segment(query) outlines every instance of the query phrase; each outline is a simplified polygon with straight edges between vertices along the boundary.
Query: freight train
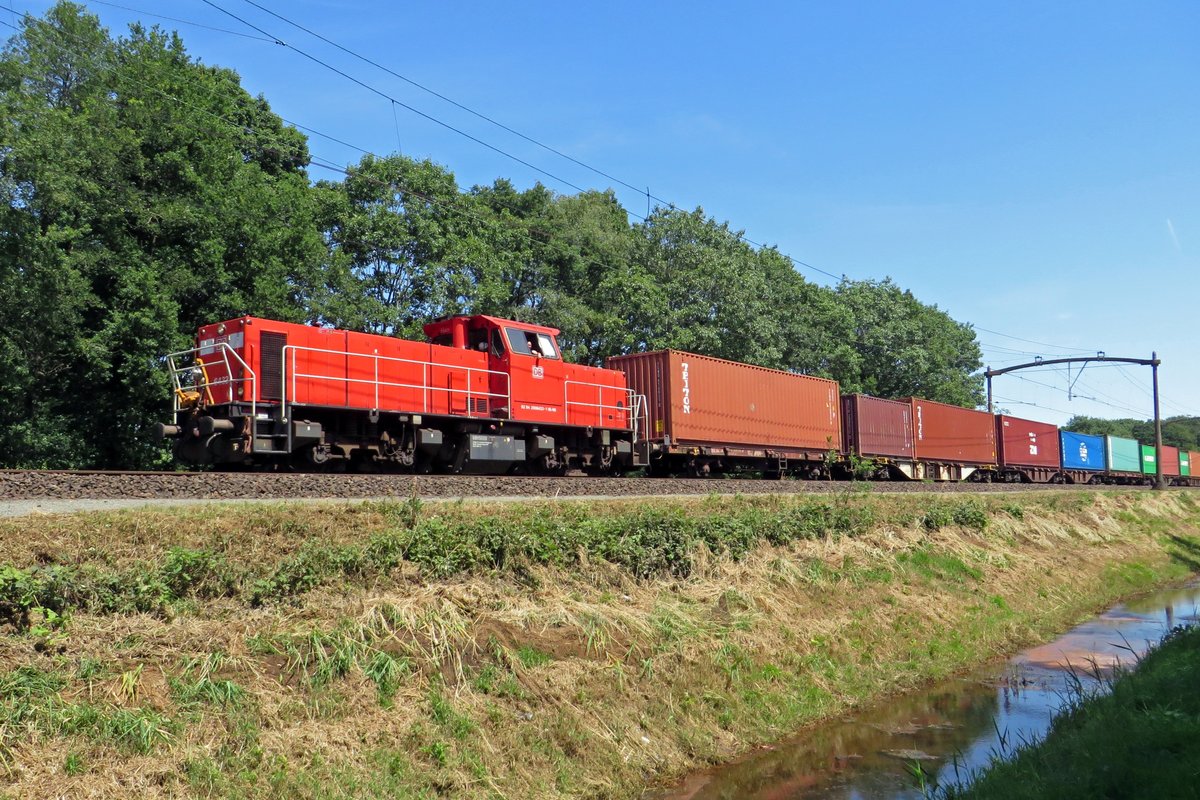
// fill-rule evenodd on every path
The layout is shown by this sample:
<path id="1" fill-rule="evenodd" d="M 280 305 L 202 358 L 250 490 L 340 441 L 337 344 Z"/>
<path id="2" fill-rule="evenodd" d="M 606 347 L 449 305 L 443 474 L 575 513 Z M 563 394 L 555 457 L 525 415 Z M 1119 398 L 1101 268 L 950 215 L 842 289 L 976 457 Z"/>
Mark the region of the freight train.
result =
<path id="1" fill-rule="evenodd" d="M 158 437 L 173 440 L 176 457 L 183 463 L 229 469 L 403 470 L 415 472 L 619 475 L 637 468 L 651 475 L 707 475 L 749 472 L 775 477 L 1062 483 L 1145 483 L 1155 475 L 1155 449 L 1131 440 L 1059 431 L 1054 425 L 912 398 L 895 400 L 841 393 L 835 381 L 671 350 L 611 357 L 603 369 L 565 362 L 553 328 L 483 315 L 461 315 L 425 324 L 426 342 L 244 316 L 200 327 L 194 348 L 166 356 L 174 397 L 173 420 L 157 425 Z M 1200 455 L 1164 446 L 1164 475 L 1174 483 L 1191 483 L 1190 464 Z"/>

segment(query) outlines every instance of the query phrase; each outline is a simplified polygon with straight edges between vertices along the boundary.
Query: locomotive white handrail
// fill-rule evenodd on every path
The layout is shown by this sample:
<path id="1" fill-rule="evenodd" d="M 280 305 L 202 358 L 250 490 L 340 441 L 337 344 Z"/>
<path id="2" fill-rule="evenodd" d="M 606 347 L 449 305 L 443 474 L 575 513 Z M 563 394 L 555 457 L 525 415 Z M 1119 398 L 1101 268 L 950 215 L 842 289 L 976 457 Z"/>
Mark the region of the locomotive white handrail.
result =
<path id="1" fill-rule="evenodd" d="M 251 418 L 256 418 L 256 374 L 235 350 L 226 342 L 220 342 L 171 353 L 166 356 L 173 386 L 173 415 L 176 419 L 181 407 L 180 402 L 183 392 L 189 389 L 208 393 L 210 400 L 216 404 L 212 394 L 212 388 L 226 383 L 227 404 L 239 402 L 234 391 L 235 384 L 248 383 L 251 409 Z M 197 356 L 211 355 L 214 351 L 219 353 L 224 369 L 224 377 L 214 380 L 207 380 L 207 363 Z M 181 375 L 187 373 L 195 376 L 196 370 L 200 370 L 200 374 L 205 380 L 185 386 L 180 380 Z M 243 371 L 242 377 L 234 378 L 230 356 Z M 176 361 L 186 356 L 191 356 L 192 363 L 183 367 L 177 367 Z"/>
<path id="2" fill-rule="evenodd" d="M 297 396 L 297 378 L 348 384 L 368 384 L 374 387 L 374 410 L 379 410 L 379 387 L 406 389 L 416 389 L 422 392 L 422 413 L 428 413 L 431 393 L 435 391 L 467 395 L 467 415 L 476 416 L 471 407 L 472 397 L 503 398 L 511 407 L 509 377 L 507 372 L 463 366 L 368 354 L 291 345 L 283 347 L 281 362 L 281 407 L 284 411 L 283 422 L 287 423 L 288 445 L 289 453 L 292 448 L 292 428 L 290 424 L 291 411 L 288 404 L 289 372 L 289 355 L 291 368 L 290 381 L 292 404 Z M 374 378 L 351 378 L 348 359 L 343 377 L 299 372 L 296 366 L 296 356 L 297 352 L 314 353 L 363 359 L 372 359 Z M 422 367 L 421 384 L 386 381 L 379 380 L 379 361 Z M 466 373 L 466 389 L 435 386 L 430 383 L 430 372 L 436 368 Z M 472 390 L 472 379 L 475 373 L 504 376 L 506 389 L 502 392 Z M 388 409 L 396 412 L 411 411 L 416 409 Z"/>
<path id="3" fill-rule="evenodd" d="M 631 388 L 630 392 L 632 399 L 632 422 L 633 437 L 632 442 L 635 446 L 639 439 L 640 426 L 639 422 L 644 419 L 646 422 L 646 428 L 649 429 L 648 410 L 648 400 L 645 394 L 636 394 Z"/>
<path id="4" fill-rule="evenodd" d="M 564 384 L 564 395 L 563 408 L 564 423 L 570 424 L 569 410 L 571 406 L 580 406 L 586 408 L 594 408 L 602 419 L 603 410 L 612 410 L 633 413 L 634 395 L 633 390 L 604 384 L 566 380 Z M 571 386 L 596 389 L 596 400 L 570 400 L 570 394 Z M 625 394 L 625 405 L 621 405 L 620 399 L 610 405 L 603 402 L 605 391 Z"/>

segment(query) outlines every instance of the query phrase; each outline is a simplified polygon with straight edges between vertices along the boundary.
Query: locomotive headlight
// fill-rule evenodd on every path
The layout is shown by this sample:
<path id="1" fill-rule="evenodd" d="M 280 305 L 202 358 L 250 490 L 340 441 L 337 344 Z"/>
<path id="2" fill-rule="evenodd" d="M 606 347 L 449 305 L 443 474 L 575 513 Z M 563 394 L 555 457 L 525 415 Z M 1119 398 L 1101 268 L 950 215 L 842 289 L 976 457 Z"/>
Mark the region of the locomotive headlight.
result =
<path id="1" fill-rule="evenodd" d="M 238 387 L 237 391 L 237 395 L 240 397 L 244 396 L 244 387 Z"/>
<path id="2" fill-rule="evenodd" d="M 218 325 L 217 332 L 219 334 L 224 334 L 226 329 L 226 327 L 224 323 L 222 323 Z"/>

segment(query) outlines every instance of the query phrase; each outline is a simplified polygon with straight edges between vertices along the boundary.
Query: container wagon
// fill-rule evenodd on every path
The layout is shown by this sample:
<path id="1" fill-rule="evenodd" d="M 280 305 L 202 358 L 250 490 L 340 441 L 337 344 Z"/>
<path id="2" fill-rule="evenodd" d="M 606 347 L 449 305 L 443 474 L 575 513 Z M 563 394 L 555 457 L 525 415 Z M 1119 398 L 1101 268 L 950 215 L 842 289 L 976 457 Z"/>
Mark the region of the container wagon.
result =
<path id="1" fill-rule="evenodd" d="M 1181 477 L 1180 449 L 1176 447 L 1164 444 L 1162 447 L 1162 473 L 1165 478 L 1176 478 Z M 1154 450 L 1153 445 L 1150 450 Z"/>
<path id="2" fill-rule="evenodd" d="M 1151 445 L 1139 444 L 1140 458 L 1140 465 L 1141 471 L 1144 476 L 1155 476 L 1157 473 L 1157 456 L 1155 447 Z"/>
<path id="3" fill-rule="evenodd" d="M 857 477 L 864 477 L 864 459 L 868 461 L 867 469 L 870 477 L 885 478 L 913 478 L 915 473 L 915 453 L 911 403 L 874 397 L 862 394 L 842 395 L 843 449 L 848 459 L 848 470 Z"/>
<path id="4" fill-rule="evenodd" d="M 997 464 L 996 451 L 996 430 L 993 414 L 913 397 L 908 399 L 913 409 L 914 439 L 915 454 L 918 462 L 916 479 L 951 480 L 987 480 L 993 475 Z"/>
<path id="5" fill-rule="evenodd" d="M 644 464 L 651 474 L 682 473 L 697 476 L 755 469 L 774 477 L 789 473 L 810 477 L 826 477 L 842 445 L 838 383 L 831 381 L 671 349 L 608 358 L 606 367 L 623 373 L 633 394 L 646 398 L 640 443 L 634 464 Z"/>
<path id="6" fill-rule="evenodd" d="M 1144 482 L 1141 445 L 1135 440 L 1105 434 L 1105 448 L 1107 469 L 1104 480 L 1108 483 L 1140 484 Z"/>
<path id="7" fill-rule="evenodd" d="M 1060 435 L 1061 463 L 1062 470 L 1070 483 L 1098 483 L 1103 482 L 1107 466 L 1105 451 L 1105 437 L 1061 430 Z"/>
<path id="8" fill-rule="evenodd" d="M 995 418 L 996 433 L 999 467 L 997 474 L 1000 480 L 1011 482 L 1037 483 L 1066 482 L 1067 476 L 1062 472 L 1060 443 L 1058 428 L 1051 424 L 999 414 Z"/>

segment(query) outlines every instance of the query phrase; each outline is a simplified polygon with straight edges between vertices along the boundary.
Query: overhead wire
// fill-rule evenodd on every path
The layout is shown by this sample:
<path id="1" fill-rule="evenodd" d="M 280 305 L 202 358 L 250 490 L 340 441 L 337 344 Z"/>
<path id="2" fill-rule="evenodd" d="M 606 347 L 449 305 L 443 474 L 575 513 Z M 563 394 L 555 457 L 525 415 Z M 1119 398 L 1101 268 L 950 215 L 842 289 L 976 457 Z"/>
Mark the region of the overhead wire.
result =
<path id="1" fill-rule="evenodd" d="M 470 107 L 354 50 L 343 45 L 253 0 L 242 0 L 248 4 L 359 60 L 486 122 L 500 129 L 549 152 L 664 205 L 674 208 L 674 204 L 613 175 L 595 166 L 583 161 Z"/>
<path id="2" fill-rule="evenodd" d="M 419 116 L 444 127 L 564 185 L 581 192 L 583 188 L 416 108 L 409 105 L 291 44 L 210 0 L 201 1 L 261 34 L 263 38 L 221 28 L 151 13 L 103 0 L 94 0 L 100 4 L 233 35 L 245 36 L 254 40 L 268 42 L 283 46 L 367 90 L 387 99 L 392 105 L 393 114 L 397 105 Z M 336 42 L 252 0 L 244 0 L 250 5 L 348 54 L 506 131 L 606 178 L 670 206 L 674 205 L 602 170 L 575 158 L 462 104 Z M 1013 340 L 1064 351 L 1072 348 L 1011 335 L 972 324 L 974 329 Z M 370 151 L 350 144 L 306 126 L 284 119 L 287 124 L 367 154 L 376 155 Z M 837 280 L 845 278 L 784 253 L 775 249 L 778 254 L 795 264 Z M 990 344 L 988 349 L 1016 354 L 1039 354 Z M 730 234 L 736 238 L 761 249 L 768 247 L 734 231 Z M 326 164 L 317 164 L 319 168 L 330 169 L 349 175 L 349 171 Z M 647 218 L 628 210 L 629 215 L 643 221 Z M 416 195 L 411 189 L 395 186 L 397 190 Z M 14 25 L 7 25 L 15 30 L 21 30 Z M 18 12 L 8 8 L 15 16 Z M 1080 353 L 1089 351 L 1073 350 Z"/>
<path id="3" fill-rule="evenodd" d="M 515 136 L 616 183 L 671 209 L 676 209 L 676 204 L 615 176 L 606 171 L 587 163 L 467 106 L 333 40 L 253 0 L 242 0 L 248 4 L 300 30 L 337 49 L 444 101 Z M 838 275 L 776 250 L 792 263 L 836 280 L 844 279 L 845 275 Z M 751 239 L 743 234 L 736 234 L 738 239 L 760 249 L 768 248 L 766 244 Z M 211 0 L 202 0 L 206 4 L 223 11 L 246 24 L 251 25 L 219 7 Z M 626 212 L 642 221 L 647 218 L 632 212 Z M 295 50 L 291 45 L 276 39 L 276 42 Z M 578 189 L 575 185 L 564 181 L 565 185 Z M 272 35 L 256 28 L 266 36 Z"/>
<path id="4" fill-rule="evenodd" d="M 1129 407 L 1107 402 L 1095 397 L 1078 395 L 1079 399 L 1084 399 L 1105 406 L 1119 410 L 1139 414 L 1144 412 Z M 1013 373 L 1012 377 L 1025 382 L 1036 385 L 1056 391 L 1064 391 L 1061 387 L 1024 377 Z"/>
<path id="5" fill-rule="evenodd" d="M 128 11 L 136 14 L 198 28 L 245 38 L 257 41 L 272 42 L 269 39 L 226 28 L 212 26 L 207 24 L 160 14 L 104 0 L 89 0 L 91 3 Z"/>
<path id="6" fill-rule="evenodd" d="M 489 221 L 457 205 L 415 190 L 397 181 L 387 181 L 358 173 L 310 153 L 310 163 L 320 168 L 332 171 L 347 177 L 353 176 L 374 184 L 381 188 L 387 188 L 443 208 L 447 208 L 485 226 Z M 126 75 L 125 79 L 182 106 L 202 113 L 240 133 L 250 133 L 278 144 L 286 144 L 272 132 L 257 130 L 246 124 L 188 102 L 160 88 Z M 552 240 L 542 240 L 527 229 L 513 228 L 509 232 L 526 238 L 535 244 L 557 250 L 557 254 L 569 257 L 579 257 L 585 264 L 603 266 L 600 262 L 564 248 Z M 299 125 L 280 116 L 283 122 L 339 144 L 372 155 L 371 151 L 307 126 Z M 105 54 L 61 46 L 77 54 L 100 59 Z M 79 44 L 87 45 L 82 39 L 59 29 L 58 34 Z M 345 241 L 348 245 L 361 244 L 372 248 L 368 243 Z M 17 12 L 27 19 L 34 19 L 30 14 Z M 0 9 L 12 11 L 10 7 L 0 4 Z M 208 94 L 212 96 L 216 90 L 208 89 Z"/>
<path id="7" fill-rule="evenodd" d="M 587 192 L 582 187 L 461 129 L 410 105 L 303 50 L 219 5 L 213 0 L 200 0 L 207 5 L 229 16 L 263 35 L 271 38 L 275 44 L 285 47 L 315 63 L 398 106 L 447 129 L 561 184 L 580 192 Z M 730 232 L 735 238 L 761 250 L 772 249 L 791 263 L 839 281 L 845 278 L 845 274 L 839 275 L 792 256 L 768 245 L 750 238 L 743 233 Z M 626 208 L 626 214 L 644 223 L 649 218 Z M 674 204 L 669 204 L 670 208 L 675 208 Z"/>

